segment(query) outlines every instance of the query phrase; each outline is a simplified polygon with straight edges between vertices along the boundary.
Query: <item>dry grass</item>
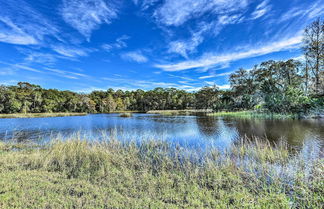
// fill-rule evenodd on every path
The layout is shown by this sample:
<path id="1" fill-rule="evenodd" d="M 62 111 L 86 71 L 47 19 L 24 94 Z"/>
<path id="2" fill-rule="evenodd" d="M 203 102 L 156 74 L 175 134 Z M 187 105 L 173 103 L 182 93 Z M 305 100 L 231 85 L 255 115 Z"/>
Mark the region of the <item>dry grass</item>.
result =
<path id="1" fill-rule="evenodd" d="M 25 113 L 27 114 L 21 113 L 17 113 L 15 114 L 0 114 L 0 118 L 30 118 L 47 117 L 57 117 L 74 116 L 84 116 L 88 114 L 86 113 Z"/>
<path id="2" fill-rule="evenodd" d="M 189 151 L 184 147 L 174 146 L 165 142 L 157 141 L 149 141 L 138 144 L 130 142 L 122 143 L 115 140 L 100 142 L 88 142 L 82 139 L 72 139 L 67 141 L 55 140 L 47 146 L 32 149 L 26 145 L 21 149 L 13 149 L 11 145 L 0 143 L 0 208 L 152 208 L 319 208 L 323 205 L 324 183 L 323 174 L 324 164 L 322 158 L 317 158 L 307 161 L 299 155 L 290 155 L 285 145 L 272 146 L 266 142 L 241 142 L 224 152 L 213 150 L 204 153 L 200 152 Z"/>

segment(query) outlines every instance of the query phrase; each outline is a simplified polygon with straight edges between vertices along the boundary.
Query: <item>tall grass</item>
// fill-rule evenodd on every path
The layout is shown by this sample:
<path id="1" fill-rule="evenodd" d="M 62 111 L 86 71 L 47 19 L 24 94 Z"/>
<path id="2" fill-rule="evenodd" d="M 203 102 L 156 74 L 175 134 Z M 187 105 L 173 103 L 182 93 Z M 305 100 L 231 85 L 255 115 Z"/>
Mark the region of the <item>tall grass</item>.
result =
<path id="1" fill-rule="evenodd" d="M 193 115 L 201 113 L 210 113 L 213 111 L 210 109 L 189 109 L 185 110 L 151 110 L 145 113 L 152 114 L 159 114 L 168 116 L 177 115 Z"/>
<path id="2" fill-rule="evenodd" d="M 29 113 L 23 114 L 25 113 L 8 114 L 0 114 L 0 118 L 28 118 L 45 117 L 57 117 L 74 116 L 84 116 L 88 114 L 86 113 L 68 113 L 62 112 L 64 113 Z"/>
<path id="3" fill-rule="evenodd" d="M 47 208 L 67 207 L 86 208 L 322 208 L 324 195 L 323 175 L 324 163 L 320 156 L 308 159 L 299 154 L 291 155 L 284 144 L 273 146 L 269 143 L 258 140 L 254 142 L 243 140 L 224 152 L 212 149 L 203 153 L 194 151 L 162 141 L 148 141 L 141 143 L 113 141 L 91 142 L 79 138 L 65 141 L 55 140 L 50 144 L 31 149 L 13 149 L 11 144 L 0 143 L 0 208 L 26 207 Z"/>
<path id="4" fill-rule="evenodd" d="M 298 115 L 292 114 L 287 114 L 269 113 L 265 112 L 249 111 L 238 111 L 236 112 L 217 112 L 206 114 L 209 116 L 229 117 L 246 118 L 266 118 L 281 119 L 298 118 Z"/>

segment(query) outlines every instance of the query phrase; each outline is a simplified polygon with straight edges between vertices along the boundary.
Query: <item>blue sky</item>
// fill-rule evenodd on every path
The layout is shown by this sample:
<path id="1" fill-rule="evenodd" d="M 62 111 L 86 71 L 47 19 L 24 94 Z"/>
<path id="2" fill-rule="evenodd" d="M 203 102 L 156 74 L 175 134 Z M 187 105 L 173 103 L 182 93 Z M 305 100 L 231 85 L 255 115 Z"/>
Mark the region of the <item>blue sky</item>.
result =
<path id="1" fill-rule="evenodd" d="M 228 89 L 228 75 L 240 67 L 251 69 L 253 65 L 269 59 L 279 60 L 291 58 L 300 58 L 301 54 L 302 31 L 305 26 L 324 13 L 324 0 L 166 0 L 162 1 L 158 0 L 0 0 L 0 84 L 10 85 L 20 81 L 25 81 L 40 85 L 46 88 L 53 88 L 83 92 L 88 92 L 96 89 L 103 90 L 110 88 L 127 90 L 138 89 L 152 89 L 156 87 L 174 87 L 194 91 L 204 86 L 216 84 L 221 89 Z"/>

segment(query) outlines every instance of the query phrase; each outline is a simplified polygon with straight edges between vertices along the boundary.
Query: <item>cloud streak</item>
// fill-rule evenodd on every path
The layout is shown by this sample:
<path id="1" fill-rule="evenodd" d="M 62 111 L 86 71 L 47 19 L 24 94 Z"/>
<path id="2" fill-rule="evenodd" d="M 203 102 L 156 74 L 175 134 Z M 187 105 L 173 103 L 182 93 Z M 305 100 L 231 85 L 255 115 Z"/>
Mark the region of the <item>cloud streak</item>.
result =
<path id="1" fill-rule="evenodd" d="M 268 0 L 265 0 L 259 4 L 256 8 L 255 11 L 250 15 L 252 16 L 251 19 L 257 19 L 263 16 L 269 11 L 270 11 L 271 7 L 268 3 Z"/>
<path id="2" fill-rule="evenodd" d="M 222 14 L 226 14 L 236 12 L 241 10 L 246 7 L 247 7 L 249 0 L 212 0 L 214 1 L 206 0 L 176 0 L 178 1 L 170 0 L 166 0 L 164 4 L 160 8 L 155 11 L 154 16 L 158 21 L 166 25 L 171 26 L 178 26 L 182 24 L 195 17 L 199 17 L 208 12 L 219 15 Z"/>
<path id="3" fill-rule="evenodd" d="M 231 74 L 234 72 L 225 72 L 227 73 L 213 74 L 205 76 L 202 76 L 198 78 L 200 79 L 206 79 L 218 77 L 226 76 Z"/>
<path id="4" fill-rule="evenodd" d="M 1 9 L 0 16 L 0 42 L 21 45 L 34 45 L 42 43 L 46 37 L 54 37 L 59 39 L 59 29 L 54 23 L 49 21 L 46 17 L 34 9 L 27 3 L 21 0 L 0 0 Z"/>
<path id="5" fill-rule="evenodd" d="M 281 40 L 276 42 L 268 43 L 267 45 L 256 48 L 251 48 L 244 51 L 240 51 L 233 53 L 225 54 L 221 55 L 215 54 L 207 54 L 203 55 L 200 59 L 192 60 L 185 61 L 171 64 L 157 64 L 154 66 L 168 72 L 176 71 L 180 71 L 198 68 L 203 68 L 213 66 L 219 64 L 225 63 L 247 58 L 255 57 L 271 53 L 285 50 L 299 47 L 299 46 L 302 41 L 302 36 L 294 36 L 296 37 Z"/>

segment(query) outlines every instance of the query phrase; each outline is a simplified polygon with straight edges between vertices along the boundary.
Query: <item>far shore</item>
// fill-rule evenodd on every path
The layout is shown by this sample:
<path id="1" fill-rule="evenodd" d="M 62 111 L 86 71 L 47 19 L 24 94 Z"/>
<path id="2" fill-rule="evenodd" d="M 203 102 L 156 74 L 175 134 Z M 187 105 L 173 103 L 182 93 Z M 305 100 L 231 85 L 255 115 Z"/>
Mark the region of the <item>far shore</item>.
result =
<path id="1" fill-rule="evenodd" d="M 27 114 L 23 113 L 7 114 L 0 114 L 0 118 L 33 118 L 50 117 L 58 117 L 75 116 L 84 116 L 88 114 L 89 113 L 66 113 L 62 112 L 60 113 L 25 113 Z"/>
<path id="2" fill-rule="evenodd" d="M 145 112 L 149 114 L 153 114 L 170 115 L 182 115 L 198 113 L 211 113 L 214 111 L 210 109 L 185 109 L 183 110 L 152 110 Z"/>

